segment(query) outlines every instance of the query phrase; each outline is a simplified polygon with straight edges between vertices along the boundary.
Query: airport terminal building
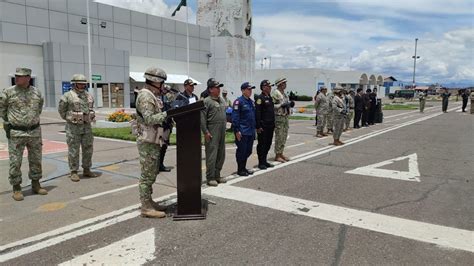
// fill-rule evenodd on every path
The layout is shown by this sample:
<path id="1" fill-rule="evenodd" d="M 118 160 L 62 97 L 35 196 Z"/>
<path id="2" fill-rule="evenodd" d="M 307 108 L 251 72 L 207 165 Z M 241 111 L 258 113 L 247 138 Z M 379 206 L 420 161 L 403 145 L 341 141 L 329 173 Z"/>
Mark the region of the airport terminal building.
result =
<path id="1" fill-rule="evenodd" d="M 86 2 L 75 0 L 2 0 L 0 4 L 0 89 L 13 85 L 16 66 L 32 68 L 32 83 L 43 92 L 46 107 L 56 107 L 61 95 L 70 89 L 70 80 L 73 74 L 84 73 L 88 78 L 88 39 Z M 146 14 L 90 1 L 91 51 L 92 73 L 92 92 L 96 99 L 97 107 L 119 108 L 130 107 L 134 88 L 143 84 L 141 78 L 145 68 L 154 65 L 163 68 L 169 75 L 169 83 L 182 84 L 187 77 L 186 23 L 161 17 Z M 210 28 L 188 23 L 190 55 L 190 77 L 203 83 L 208 79 L 209 59 L 211 55 L 210 46 Z"/>

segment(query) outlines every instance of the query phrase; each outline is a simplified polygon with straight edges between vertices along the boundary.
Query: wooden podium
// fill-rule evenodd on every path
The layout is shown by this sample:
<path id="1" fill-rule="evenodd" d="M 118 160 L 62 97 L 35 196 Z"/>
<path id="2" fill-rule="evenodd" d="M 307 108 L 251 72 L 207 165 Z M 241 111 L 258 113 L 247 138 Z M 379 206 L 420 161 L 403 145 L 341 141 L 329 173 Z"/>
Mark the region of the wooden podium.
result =
<path id="1" fill-rule="evenodd" d="M 207 212 L 207 201 L 201 199 L 202 170 L 200 122 L 200 111 L 205 108 L 202 100 L 195 103 L 167 111 L 168 116 L 172 117 L 176 123 L 177 161 L 177 208 L 173 218 L 175 220 L 190 220 L 205 219 Z"/>

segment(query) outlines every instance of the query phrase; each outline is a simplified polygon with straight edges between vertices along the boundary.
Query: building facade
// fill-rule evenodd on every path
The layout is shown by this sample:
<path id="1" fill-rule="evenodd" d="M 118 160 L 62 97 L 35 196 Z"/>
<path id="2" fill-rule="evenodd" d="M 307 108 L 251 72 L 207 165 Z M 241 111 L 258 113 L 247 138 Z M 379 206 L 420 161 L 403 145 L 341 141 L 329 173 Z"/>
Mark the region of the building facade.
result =
<path id="1" fill-rule="evenodd" d="M 90 21 L 87 21 L 86 1 L 70 0 L 2 0 L 0 4 L 0 88 L 11 86 L 14 82 L 13 75 L 17 66 L 30 67 L 33 71 L 33 83 L 44 93 L 47 107 L 55 107 L 63 93 L 69 89 L 71 76 L 76 73 L 83 73 L 88 77 L 88 26 L 90 22 L 91 34 L 92 92 L 96 98 L 96 106 L 114 108 L 129 107 L 133 96 L 134 80 L 130 78 L 130 72 L 143 72 L 147 67 L 154 65 L 163 68 L 167 73 L 182 76 L 187 75 L 186 30 L 186 23 L 90 1 Z M 199 81 L 206 81 L 208 77 L 210 49 L 210 28 L 188 23 L 189 33 L 190 63 L 190 76 Z"/>

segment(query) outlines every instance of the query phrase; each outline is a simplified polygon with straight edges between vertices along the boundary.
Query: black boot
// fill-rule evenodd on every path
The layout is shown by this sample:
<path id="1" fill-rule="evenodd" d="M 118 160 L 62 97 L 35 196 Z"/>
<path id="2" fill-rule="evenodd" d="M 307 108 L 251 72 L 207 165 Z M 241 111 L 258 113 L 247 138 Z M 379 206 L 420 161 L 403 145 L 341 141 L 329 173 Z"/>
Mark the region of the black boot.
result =
<path id="1" fill-rule="evenodd" d="M 258 162 L 259 160 L 258 167 L 259 169 L 263 170 L 267 169 L 267 167 L 265 163 L 265 159 L 263 158 L 261 157 L 263 156 L 259 156 Z"/>
<path id="2" fill-rule="evenodd" d="M 253 175 L 254 173 L 254 172 L 246 168 L 246 165 L 247 161 L 246 159 L 243 163 L 243 168 L 247 173 L 249 175 Z"/>
<path id="3" fill-rule="evenodd" d="M 160 160 L 159 171 L 162 172 L 170 172 L 171 170 L 171 168 L 164 166 L 164 158 L 166 153 L 167 147 L 167 145 L 163 145 L 160 150 Z"/>
<path id="4" fill-rule="evenodd" d="M 243 162 L 237 162 L 238 166 L 238 169 L 237 174 L 240 176 L 248 176 L 248 174 L 245 168 L 245 166 Z"/>

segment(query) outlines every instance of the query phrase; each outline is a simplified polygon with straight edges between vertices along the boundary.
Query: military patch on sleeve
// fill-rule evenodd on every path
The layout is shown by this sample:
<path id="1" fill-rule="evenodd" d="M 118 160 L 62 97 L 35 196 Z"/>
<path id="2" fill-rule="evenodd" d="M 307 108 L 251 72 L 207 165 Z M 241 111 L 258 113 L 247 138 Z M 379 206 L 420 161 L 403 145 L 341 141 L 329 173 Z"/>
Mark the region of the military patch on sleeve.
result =
<path id="1" fill-rule="evenodd" d="M 238 110 L 239 108 L 239 102 L 240 101 L 236 100 L 234 102 L 234 110 Z"/>
<path id="2" fill-rule="evenodd" d="M 258 100 L 257 98 L 256 104 L 260 105 L 262 102 L 260 98 Z"/>

